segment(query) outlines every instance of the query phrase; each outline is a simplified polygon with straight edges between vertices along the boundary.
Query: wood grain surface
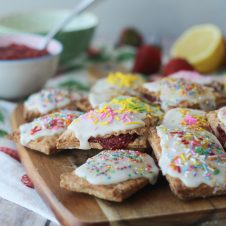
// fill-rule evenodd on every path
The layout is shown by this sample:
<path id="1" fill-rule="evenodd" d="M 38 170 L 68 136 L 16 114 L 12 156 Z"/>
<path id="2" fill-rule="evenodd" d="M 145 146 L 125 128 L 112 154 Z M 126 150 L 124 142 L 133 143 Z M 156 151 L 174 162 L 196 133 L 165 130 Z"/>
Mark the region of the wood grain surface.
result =
<path id="1" fill-rule="evenodd" d="M 62 152 L 52 156 L 46 156 L 42 154 L 18 145 L 17 147 L 23 163 L 26 169 L 28 174 L 33 181 L 36 189 L 53 211 L 61 224 L 66 226 L 79 225 L 140 225 L 145 226 L 160 225 L 196 225 L 202 222 L 216 220 L 225 220 L 226 216 L 226 196 L 216 197 L 205 199 L 199 199 L 188 201 L 181 201 L 172 194 L 167 183 L 163 177 L 159 178 L 158 183 L 154 186 L 149 185 L 127 200 L 122 203 L 115 203 L 98 199 L 88 195 L 67 191 L 59 187 L 60 174 L 66 172 L 72 171 L 74 165 L 80 165 L 90 156 L 96 154 L 96 151 L 73 150 Z M 12 120 L 14 129 L 18 127 L 23 122 L 23 109 L 22 105 L 18 105 L 13 115 Z"/>

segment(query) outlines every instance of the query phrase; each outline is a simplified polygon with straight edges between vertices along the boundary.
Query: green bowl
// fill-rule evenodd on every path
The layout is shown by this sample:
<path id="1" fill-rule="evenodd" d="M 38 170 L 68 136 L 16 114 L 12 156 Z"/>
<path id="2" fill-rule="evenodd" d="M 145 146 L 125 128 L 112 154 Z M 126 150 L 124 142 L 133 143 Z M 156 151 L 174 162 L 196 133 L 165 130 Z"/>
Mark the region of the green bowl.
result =
<path id="1" fill-rule="evenodd" d="M 61 22 L 71 11 L 69 10 L 44 10 L 42 11 L 27 12 L 12 14 L 8 15 L 0 18 L 0 33 L 18 33 L 23 32 L 40 34 L 44 35 L 52 28 L 57 24 Z M 59 40 L 63 44 L 64 50 L 60 60 L 62 64 L 68 63 L 75 58 L 81 53 L 87 49 L 92 38 L 96 27 L 97 27 L 98 21 L 97 17 L 94 15 L 89 13 L 85 13 L 76 17 L 60 32 L 56 35 L 55 39 Z"/>

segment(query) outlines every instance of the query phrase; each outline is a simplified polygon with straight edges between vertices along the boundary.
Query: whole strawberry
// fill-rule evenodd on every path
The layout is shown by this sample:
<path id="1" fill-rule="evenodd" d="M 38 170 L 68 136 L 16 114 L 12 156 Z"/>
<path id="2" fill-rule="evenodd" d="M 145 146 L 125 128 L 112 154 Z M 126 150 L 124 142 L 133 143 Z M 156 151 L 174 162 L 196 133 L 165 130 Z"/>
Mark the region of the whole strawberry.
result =
<path id="1" fill-rule="evenodd" d="M 137 51 L 135 59 L 133 68 L 133 72 L 138 73 L 146 74 L 146 75 L 155 73 L 159 71 L 161 64 L 161 52 L 159 48 L 154 46 L 148 45 L 144 45 L 140 47 L 139 47 Z"/>
<path id="2" fill-rule="evenodd" d="M 170 60 L 163 68 L 163 73 L 166 77 L 167 76 L 174 73 L 182 70 L 189 71 L 194 71 L 194 69 L 192 65 L 186 60 L 182 58 L 174 58 Z"/>
<path id="3" fill-rule="evenodd" d="M 93 47 L 89 47 L 86 51 L 87 56 L 90 58 L 96 58 L 100 57 L 101 53 L 101 50 Z"/>
<path id="4" fill-rule="evenodd" d="M 137 47 L 139 47 L 143 42 L 143 38 L 141 34 L 134 28 L 128 28 L 124 29 L 121 33 L 118 41 L 116 45 L 116 47 L 120 47 L 126 45 Z"/>

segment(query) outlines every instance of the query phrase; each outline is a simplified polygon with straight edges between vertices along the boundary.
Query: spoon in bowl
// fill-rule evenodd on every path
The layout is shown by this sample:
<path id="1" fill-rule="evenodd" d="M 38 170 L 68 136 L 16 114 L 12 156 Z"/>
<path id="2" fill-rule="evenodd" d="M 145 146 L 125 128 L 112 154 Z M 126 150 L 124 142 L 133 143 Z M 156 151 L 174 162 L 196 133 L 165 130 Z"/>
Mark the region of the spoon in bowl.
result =
<path id="1" fill-rule="evenodd" d="M 86 10 L 89 6 L 95 2 L 95 0 L 80 0 L 79 4 L 75 6 L 75 7 L 67 17 L 62 21 L 51 29 L 47 34 L 45 38 L 43 44 L 42 42 L 38 49 L 42 50 L 46 49 L 51 40 L 55 37 L 55 35 L 63 29 L 73 17 L 81 13 Z"/>

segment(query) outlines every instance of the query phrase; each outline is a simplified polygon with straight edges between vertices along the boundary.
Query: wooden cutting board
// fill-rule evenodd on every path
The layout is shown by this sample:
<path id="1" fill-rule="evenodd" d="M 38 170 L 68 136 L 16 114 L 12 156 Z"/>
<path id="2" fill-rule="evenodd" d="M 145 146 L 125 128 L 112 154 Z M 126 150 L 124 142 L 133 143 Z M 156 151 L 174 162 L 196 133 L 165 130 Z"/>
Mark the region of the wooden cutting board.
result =
<path id="1" fill-rule="evenodd" d="M 65 172 L 69 172 L 73 170 L 73 165 L 81 165 L 90 155 L 97 154 L 91 151 L 75 150 L 65 151 L 52 156 L 47 156 L 24 147 L 17 145 L 18 150 L 22 161 L 30 178 L 31 178 L 35 186 L 35 188 L 44 200 L 50 207 L 55 214 L 61 224 L 69 226 L 76 225 L 135 225 L 147 226 L 158 225 L 192 225 L 209 220 L 213 221 L 218 220 L 221 222 L 226 222 L 226 196 L 216 197 L 204 199 L 198 199 L 190 201 L 181 201 L 172 194 L 167 183 L 163 177 L 158 179 L 158 183 L 154 186 L 149 185 L 144 188 L 127 200 L 122 203 L 115 203 L 98 199 L 88 195 L 67 191 L 60 188 L 59 183 L 61 174 Z M 18 105 L 12 117 L 13 128 L 16 129 L 20 124 L 24 123 L 23 116 L 23 109 L 22 105 Z"/>

